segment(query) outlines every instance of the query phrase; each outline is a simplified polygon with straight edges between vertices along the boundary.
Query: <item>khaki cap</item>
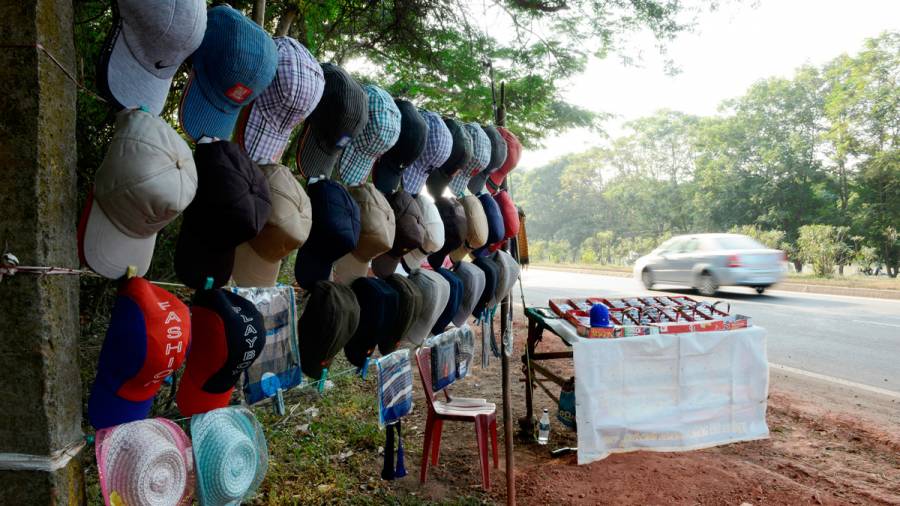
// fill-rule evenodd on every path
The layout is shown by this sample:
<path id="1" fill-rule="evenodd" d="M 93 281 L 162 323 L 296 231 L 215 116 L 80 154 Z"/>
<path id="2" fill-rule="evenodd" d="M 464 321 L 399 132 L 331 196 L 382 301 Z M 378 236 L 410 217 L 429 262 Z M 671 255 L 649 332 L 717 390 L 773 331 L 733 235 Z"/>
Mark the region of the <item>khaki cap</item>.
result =
<path id="1" fill-rule="evenodd" d="M 334 265 L 335 273 L 335 279 L 344 284 L 350 284 L 357 278 L 367 276 L 369 263 L 372 259 L 389 251 L 392 247 L 395 238 L 396 228 L 396 222 L 394 212 L 384 195 L 371 182 L 361 185 L 349 187 L 348 191 L 360 208 L 360 235 L 356 249 L 337 260 Z"/>

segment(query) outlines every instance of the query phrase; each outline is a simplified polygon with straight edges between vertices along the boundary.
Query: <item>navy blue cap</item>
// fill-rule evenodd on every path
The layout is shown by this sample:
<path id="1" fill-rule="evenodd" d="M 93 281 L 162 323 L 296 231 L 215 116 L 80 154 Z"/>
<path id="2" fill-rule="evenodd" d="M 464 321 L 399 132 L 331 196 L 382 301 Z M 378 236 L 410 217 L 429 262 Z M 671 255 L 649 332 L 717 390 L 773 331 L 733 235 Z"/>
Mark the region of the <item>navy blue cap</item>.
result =
<path id="1" fill-rule="evenodd" d="M 499 206 L 495 200 L 487 193 L 480 193 L 478 197 L 484 209 L 488 225 L 488 239 L 486 245 L 472 252 L 473 256 L 487 256 L 490 252 L 488 249 L 489 246 L 503 240 L 505 232 L 505 223 Z"/>
<path id="2" fill-rule="evenodd" d="M 327 179 L 317 181 L 306 187 L 312 209 L 312 226 L 308 240 L 300 249 L 296 257 L 295 276 L 299 285 L 310 291 L 317 281 L 329 279 L 334 262 L 356 248 L 358 243 L 360 231 L 360 210 L 358 205 L 342 185 Z"/>
<path id="3" fill-rule="evenodd" d="M 386 347 L 390 346 L 390 341 L 398 341 L 400 336 L 395 336 L 399 311 L 399 293 L 385 281 L 379 278 L 358 278 L 350 285 L 360 307 L 360 313 L 359 324 L 356 331 L 350 340 L 344 347 L 344 353 L 350 363 L 357 367 L 363 367 L 366 359 L 380 343 L 384 342 Z"/>
<path id="4" fill-rule="evenodd" d="M 493 298 L 498 286 L 500 274 L 497 263 L 486 257 L 476 257 L 472 263 L 483 271 L 485 275 L 485 287 L 481 296 L 473 309 L 472 315 L 477 318 L 481 316 L 486 307 L 487 303 Z"/>
<path id="5" fill-rule="evenodd" d="M 444 268 L 439 268 L 434 271 L 439 274 L 447 280 L 450 286 L 450 295 L 447 304 L 432 329 L 432 333 L 436 335 L 444 331 L 444 330 L 458 311 L 463 299 L 464 291 L 464 285 L 462 280 L 454 273 Z"/>

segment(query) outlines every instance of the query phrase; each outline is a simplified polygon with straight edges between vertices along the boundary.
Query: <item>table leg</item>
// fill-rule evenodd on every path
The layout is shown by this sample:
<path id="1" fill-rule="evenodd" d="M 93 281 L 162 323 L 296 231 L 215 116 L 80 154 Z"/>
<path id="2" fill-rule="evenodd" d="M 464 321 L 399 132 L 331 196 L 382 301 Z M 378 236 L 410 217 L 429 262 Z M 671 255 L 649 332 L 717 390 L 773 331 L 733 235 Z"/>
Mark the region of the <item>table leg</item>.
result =
<path id="1" fill-rule="evenodd" d="M 529 434 L 533 433 L 534 425 L 533 407 L 534 373 L 533 365 L 530 358 L 534 354 L 537 341 L 540 340 L 542 332 L 538 323 L 533 319 L 529 318 L 528 323 L 527 344 L 527 353 L 522 357 L 524 366 L 525 380 L 526 413 L 519 421 L 520 427 L 524 433 Z"/>

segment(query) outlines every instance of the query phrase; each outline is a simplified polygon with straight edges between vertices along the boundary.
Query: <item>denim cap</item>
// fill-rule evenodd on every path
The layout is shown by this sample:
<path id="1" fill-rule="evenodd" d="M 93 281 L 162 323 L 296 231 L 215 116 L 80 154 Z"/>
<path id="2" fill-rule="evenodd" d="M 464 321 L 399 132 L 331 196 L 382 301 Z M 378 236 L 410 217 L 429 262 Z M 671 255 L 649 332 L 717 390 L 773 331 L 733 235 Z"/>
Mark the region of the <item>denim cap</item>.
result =
<path id="1" fill-rule="evenodd" d="M 100 93 L 113 104 L 116 109 L 134 109 L 142 107 L 157 117 L 163 110 L 173 78 L 183 61 L 196 51 L 203 39 L 207 24 L 206 2 L 202 0 L 187 0 L 175 2 L 164 0 L 118 0 L 113 2 L 113 24 L 102 49 L 98 69 L 97 82 Z"/>
<path id="2" fill-rule="evenodd" d="M 395 99 L 395 103 L 401 115 L 401 125 L 400 134 L 396 143 L 375 162 L 372 175 L 374 183 L 379 190 L 388 195 L 396 191 L 401 179 L 402 174 L 422 153 L 425 147 L 428 129 L 425 120 L 414 105 L 407 100 Z"/>
<path id="3" fill-rule="evenodd" d="M 454 272 L 462 282 L 463 286 L 463 292 L 461 302 L 458 310 L 451 320 L 456 327 L 462 327 L 470 316 L 485 290 L 486 282 L 485 272 L 470 262 L 460 262 L 454 267 Z"/>
<path id="4" fill-rule="evenodd" d="M 480 173 L 474 176 L 469 180 L 468 187 L 473 194 L 478 195 L 485 191 L 486 182 L 491 175 L 502 166 L 506 159 L 508 150 L 506 142 L 497 129 L 493 126 L 481 126 L 490 141 L 491 151 L 490 160 L 486 168 Z"/>
<path id="5" fill-rule="evenodd" d="M 279 161 L 295 127 L 308 117 L 318 104 L 323 94 L 325 80 L 321 66 L 308 50 L 295 39 L 288 37 L 275 37 L 274 41 L 278 51 L 278 64 L 274 79 L 261 95 L 248 106 L 249 112 L 241 115 L 243 122 L 239 122 L 237 138 L 248 154 L 254 161 L 275 162 Z"/>
<path id="6" fill-rule="evenodd" d="M 268 468 L 269 454 L 263 430 L 253 413 L 243 406 L 229 406 L 193 416 L 191 420 L 191 433 L 197 477 L 197 493 L 201 505 L 236 505 L 251 497 L 263 481 Z"/>
<path id="7" fill-rule="evenodd" d="M 193 68 L 180 105 L 179 118 L 182 128 L 190 139 L 196 141 L 205 136 L 226 140 L 230 139 L 241 109 L 262 93 L 273 81 L 278 63 L 278 51 L 271 37 L 258 25 L 228 5 L 219 5 L 208 10 L 206 31 L 201 45 L 191 56 Z"/>
<path id="8" fill-rule="evenodd" d="M 453 194 L 460 198 L 465 192 L 470 178 L 477 175 L 487 168 L 490 161 L 491 151 L 491 143 L 485 131 L 476 123 L 467 123 L 462 126 L 471 136 L 473 148 L 473 155 L 468 164 L 451 179 L 449 186 Z"/>
<path id="9" fill-rule="evenodd" d="M 444 224 L 441 217 L 440 212 L 431 198 L 422 193 L 414 198 L 422 211 L 423 222 L 425 229 L 424 239 L 421 247 L 413 250 L 408 253 L 403 257 L 402 261 L 407 270 L 414 270 L 419 268 L 428 255 L 437 251 L 443 247 L 445 240 L 445 233 Z"/>
<path id="10" fill-rule="evenodd" d="M 413 162 L 403 173 L 403 187 L 409 193 L 415 196 L 419 194 L 429 175 L 434 169 L 444 164 L 450 155 L 453 144 L 453 139 L 449 129 L 440 115 L 426 110 L 419 110 L 427 125 L 427 136 L 425 146 L 420 157 Z"/>
<path id="11" fill-rule="evenodd" d="M 473 156 L 473 139 L 461 122 L 451 118 L 443 118 L 450 132 L 452 139 L 452 146 L 451 153 L 445 162 L 430 173 L 426 181 L 428 192 L 435 198 L 442 196 L 452 178 L 469 164 Z"/>
<path id="12" fill-rule="evenodd" d="M 418 269 L 410 274 L 409 278 L 419 289 L 422 294 L 422 304 L 421 315 L 412 325 L 404 339 L 405 342 L 413 346 L 420 346 L 430 334 L 431 330 L 446 307 L 450 296 L 450 286 L 448 281 L 442 276 L 433 271 L 425 269 Z"/>
<path id="13" fill-rule="evenodd" d="M 368 97 L 368 120 L 365 127 L 344 150 L 338 164 L 339 172 L 343 181 L 350 186 L 359 185 L 366 181 L 376 160 L 395 144 L 400 134 L 401 126 L 401 114 L 390 95 L 385 90 L 373 85 L 367 85 L 363 87 Z"/>

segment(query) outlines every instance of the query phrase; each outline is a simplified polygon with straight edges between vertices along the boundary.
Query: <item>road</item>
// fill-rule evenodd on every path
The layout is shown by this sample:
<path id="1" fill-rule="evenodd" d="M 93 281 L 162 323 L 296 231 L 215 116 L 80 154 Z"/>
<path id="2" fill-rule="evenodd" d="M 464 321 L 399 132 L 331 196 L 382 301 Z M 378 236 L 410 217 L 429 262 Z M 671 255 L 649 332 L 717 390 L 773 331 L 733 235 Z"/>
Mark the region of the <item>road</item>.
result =
<path id="1" fill-rule="evenodd" d="M 715 298 L 699 297 L 691 290 L 672 287 L 658 287 L 663 290 L 648 291 L 635 279 L 586 273 L 531 268 L 523 272 L 525 299 L 528 305 L 546 306 L 550 298 L 569 297 L 683 294 L 708 301 L 725 300 L 731 304 L 732 312 L 751 316 L 754 324 L 766 328 L 768 336 L 768 357 L 774 373 L 777 369 L 900 399 L 900 301 L 857 297 L 810 294 L 771 290 L 760 296 L 746 288 L 724 288 Z M 515 300 L 520 300 L 516 289 Z"/>

